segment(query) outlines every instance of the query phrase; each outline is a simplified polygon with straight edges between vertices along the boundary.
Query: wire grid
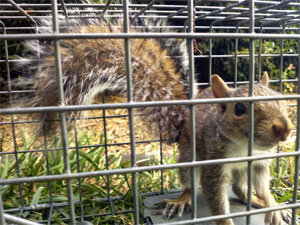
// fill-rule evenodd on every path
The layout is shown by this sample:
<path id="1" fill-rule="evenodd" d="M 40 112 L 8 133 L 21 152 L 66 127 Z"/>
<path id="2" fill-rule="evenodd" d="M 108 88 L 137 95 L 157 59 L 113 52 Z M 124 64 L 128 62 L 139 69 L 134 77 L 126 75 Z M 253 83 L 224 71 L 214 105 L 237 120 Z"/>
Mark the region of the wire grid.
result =
<path id="1" fill-rule="evenodd" d="M 18 3 L 12 0 L 0 3 L 0 21 L 2 34 L 0 39 L 4 46 L 2 53 L 4 59 L 0 59 L 0 64 L 5 67 L 8 87 L 1 87 L 0 94 L 9 98 L 10 107 L 0 110 L 1 115 L 11 115 L 11 121 L 0 121 L 0 125 L 12 124 L 14 147 L 14 152 L 0 152 L 1 156 L 12 155 L 16 161 L 17 178 L 0 180 L 0 185 L 17 185 L 21 208 L 5 209 L 0 203 L 0 223 L 4 225 L 5 221 L 21 224 L 51 223 L 53 209 L 66 206 L 69 208 L 67 222 L 74 224 L 78 221 L 82 222 L 96 216 L 115 215 L 127 213 L 133 214 L 135 224 L 143 223 L 140 219 L 139 195 L 137 187 L 137 177 L 139 172 L 189 167 L 195 168 L 197 166 L 247 161 L 249 163 L 248 178 L 251 186 L 251 165 L 253 160 L 286 157 L 293 157 L 295 161 L 295 171 L 299 171 L 299 120 L 297 124 L 297 133 L 296 148 L 294 152 L 282 153 L 259 156 L 252 156 L 253 130 L 253 102 L 262 100 L 289 99 L 297 100 L 297 109 L 300 103 L 300 88 L 297 95 L 288 95 L 272 97 L 266 96 L 252 97 L 256 73 L 259 80 L 263 70 L 262 57 L 280 57 L 280 79 L 270 81 L 279 85 L 279 90 L 283 91 L 283 82 L 299 83 L 298 79 L 283 79 L 283 63 L 286 58 L 293 58 L 299 62 L 300 54 L 286 54 L 283 50 L 285 40 L 290 39 L 300 40 L 299 23 L 300 3 L 292 0 L 278 1 L 253 1 L 221 0 L 216 4 L 207 4 L 215 1 L 192 1 L 176 0 L 165 2 L 155 0 L 147 1 L 130 2 L 126 0 L 116 3 L 110 0 L 103 4 L 69 3 L 53 0 L 47 3 Z M 35 91 L 30 89 L 22 90 L 12 88 L 10 68 L 19 60 L 9 58 L 7 42 L 13 40 L 41 39 L 46 40 L 54 40 L 56 64 L 60 97 L 60 102 L 64 103 L 60 63 L 59 42 L 61 38 L 67 39 L 80 38 L 125 38 L 127 81 L 127 103 L 101 104 L 78 106 L 71 106 L 24 108 L 13 108 L 13 102 L 14 96 L 20 94 L 29 94 Z M 213 72 L 214 59 L 223 58 L 234 58 L 234 80 L 228 83 L 235 86 L 249 82 L 250 88 L 249 98 L 222 99 L 195 99 L 193 95 L 193 88 L 190 88 L 190 100 L 184 100 L 157 102 L 132 102 L 132 93 L 130 51 L 130 38 L 185 38 L 187 41 L 190 77 L 194 76 L 195 70 L 193 60 L 208 58 L 208 81 Z M 190 107 L 191 137 L 193 161 L 187 163 L 165 164 L 150 166 L 137 166 L 135 148 L 138 143 L 135 139 L 133 109 L 138 107 L 157 106 L 167 106 L 169 105 L 186 105 Z M 238 102 L 242 100 L 250 103 L 249 157 L 234 158 L 203 161 L 195 161 L 195 130 L 194 105 L 199 104 L 205 104 L 229 102 Z M 106 129 L 104 129 L 105 143 L 102 145 L 84 146 L 73 146 L 68 145 L 66 118 L 65 113 L 71 111 L 94 110 L 103 110 L 103 123 L 106 128 L 105 110 L 123 108 L 128 109 L 128 115 L 118 115 L 118 117 L 128 117 L 130 122 L 130 143 L 107 144 Z M 123 211 L 116 211 L 113 206 L 117 197 L 111 197 L 108 183 L 107 198 L 97 201 L 108 201 L 110 205 L 110 211 L 105 214 L 84 215 L 83 210 L 82 194 L 78 200 L 74 200 L 71 182 L 77 179 L 80 193 L 83 178 L 115 175 L 116 174 L 132 174 L 133 202 L 133 208 Z M 15 116 L 18 114 L 57 111 L 61 116 L 62 139 L 63 143 L 62 147 L 57 149 L 38 149 L 21 151 L 17 149 L 15 124 L 35 123 L 38 121 L 18 121 Z M 131 144 L 131 168 L 115 169 L 110 170 L 106 160 L 106 170 L 90 172 L 79 171 L 73 174 L 70 170 L 69 149 L 76 149 L 78 154 L 78 149 L 85 147 L 105 147 L 107 160 L 107 146 Z M 116 17 L 124 17 L 124 33 L 108 34 L 75 34 L 58 32 L 58 14 L 64 15 L 66 20 L 78 18 L 78 12 L 83 17 L 95 16 Z M 44 176 L 20 177 L 19 158 L 19 153 L 38 152 L 47 153 L 54 150 L 62 152 L 65 168 L 62 174 L 53 175 L 49 173 Z M 293 208 L 293 225 L 296 219 L 295 209 L 300 207 L 299 200 L 297 202 L 298 176 L 295 172 L 293 197 L 289 205 L 230 214 L 230 215 L 206 217 L 201 219 L 196 217 L 196 187 L 194 178 L 192 186 L 192 220 L 174 222 L 171 224 L 192 224 L 216 219 L 243 216 L 247 216 L 247 224 L 250 224 L 250 215 L 280 209 Z M 138 17 L 155 17 L 163 19 L 181 21 L 167 27 L 171 29 L 178 29 L 184 32 L 152 33 L 129 33 L 128 28 L 131 20 Z M 25 205 L 23 201 L 25 193 L 22 188 L 22 184 L 47 182 L 50 199 L 49 204 Z M 213 54 L 213 42 L 214 38 L 224 38 L 235 41 L 235 54 Z M 63 180 L 66 182 L 67 194 L 67 201 L 60 203 L 54 203 L 51 182 Z M 282 41 L 280 54 L 261 54 L 262 43 L 264 39 L 274 40 L 278 39 Z M 21 218 L 22 214 L 27 211 L 40 210 L 49 209 L 48 220 L 33 222 Z M 249 81 L 238 81 L 238 63 L 241 58 L 249 58 Z M 209 54 L 194 54 L 193 47 L 193 39 L 209 39 Z M 43 34 L 43 28 L 38 26 L 37 19 L 46 16 L 53 17 L 54 34 Z M 239 54 L 238 49 L 240 39 L 249 39 L 249 54 Z M 5 24 L 19 20 L 28 20 L 28 26 L 18 27 Z M 259 52 L 255 52 L 254 40 L 259 40 Z M 197 86 L 208 86 L 209 82 L 201 82 Z M 164 192 L 162 175 L 161 188 L 160 194 Z M 19 217 L 7 214 L 18 212 Z M 161 140 L 152 140 L 147 142 L 161 142 Z M 192 78 L 189 87 L 194 87 Z M 158 193 L 144 193 L 144 195 L 150 195 Z M 246 206 L 250 210 L 250 201 Z M 79 206 L 80 210 L 75 210 L 75 206 Z M 46 138 L 43 146 L 47 146 Z M 192 176 L 196 176 L 193 168 Z M 46 163 L 49 168 L 48 161 L 46 156 Z M 255 59 L 259 61 L 255 66 Z M 94 119 L 89 117 L 83 119 Z"/>

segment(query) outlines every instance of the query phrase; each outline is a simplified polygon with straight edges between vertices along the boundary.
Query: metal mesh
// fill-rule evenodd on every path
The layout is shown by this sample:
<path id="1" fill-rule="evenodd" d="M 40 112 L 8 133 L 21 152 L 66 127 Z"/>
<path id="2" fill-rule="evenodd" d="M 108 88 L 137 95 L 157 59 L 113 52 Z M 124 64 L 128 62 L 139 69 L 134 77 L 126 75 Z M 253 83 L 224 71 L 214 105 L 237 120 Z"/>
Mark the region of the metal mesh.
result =
<path id="1" fill-rule="evenodd" d="M 195 121 L 194 108 L 196 104 L 205 104 L 246 101 L 250 104 L 250 112 L 253 111 L 253 103 L 262 100 L 295 100 L 289 106 L 299 108 L 300 90 L 296 93 L 273 97 L 267 96 L 253 97 L 253 86 L 264 70 L 263 59 L 279 61 L 278 69 L 280 74 L 279 78 L 270 81 L 282 93 L 289 83 L 298 86 L 298 67 L 295 78 L 284 75 L 286 61 L 299 67 L 300 56 L 298 52 L 284 52 L 286 40 L 295 40 L 296 51 L 299 51 L 299 2 L 291 0 L 280 1 L 239 1 L 235 0 L 209 1 L 186 1 L 182 0 L 162 1 L 155 0 L 151 1 L 105 1 L 105 3 L 85 3 L 78 1 L 66 2 L 57 0 L 40 2 L 7 0 L 0 3 L 1 45 L 0 71 L 4 73 L 0 92 L 3 105 L 8 106 L 0 110 L 1 119 L 0 126 L 11 126 L 11 135 L 10 140 L 13 144 L 13 149 L 3 149 L 0 156 L 3 163 L 14 163 L 15 177 L 2 177 L 0 183 L 3 193 L 16 196 L 15 200 L 20 207 L 10 207 L 6 196 L 2 196 L 0 207 L 0 223 L 10 222 L 20 224 L 55 223 L 64 222 L 73 224 L 77 222 L 90 221 L 97 217 L 102 219 L 108 216 L 132 215 L 132 224 L 143 223 L 141 197 L 165 193 L 163 171 L 183 167 L 193 167 L 192 219 L 187 221 L 179 221 L 171 224 L 191 224 L 219 219 L 220 217 L 197 218 L 196 213 L 197 204 L 196 199 L 195 168 L 199 166 L 224 163 L 247 161 L 249 165 L 249 185 L 251 185 L 251 165 L 253 160 L 288 157 L 295 161 L 294 169 L 295 173 L 293 186 L 290 190 L 291 196 L 288 200 L 289 204 L 271 208 L 250 210 L 250 201 L 247 206 L 249 211 L 225 215 L 221 218 L 248 216 L 247 223 L 250 223 L 250 215 L 280 209 L 293 208 L 293 220 L 292 224 L 296 224 L 296 208 L 300 208 L 298 183 L 299 165 L 299 109 L 297 113 L 296 147 L 295 151 L 259 156 L 201 161 L 195 161 Z M 61 74 L 59 39 L 111 38 L 121 38 L 125 40 L 127 80 L 127 103 L 108 103 L 104 104 L 43 107 L 31 107 L 16 108 L 19 97 L 30 95 L 35 91 L 30 88 L 19 89 L 13 86 L 11 80 L 16 78 L 13 71 L 14 65 L 19 59 L 12 56 L 11 43 L 19 43 L 27 39 L 54 40 L 59 98 L 60 102 L 64 103 L 64 93 Z M 208 76 L 201 74 L 202 79 L 196 84 L 200 87 L 209 85 L 210 77 L 214 71 L 214 64 L 220 59 L 225 59 L 234 64 L 230 73 L 234 74 L 234 79 L 227 83 L 234 86 L 250 83 L 249 97 L 229 99 L 194 99 L 193 88 L 190 88 L 190 99 L 158 102 L 132 102 L 132 87 L 130 49 L 130 38 L 183 38 L 187 40 L 189 67 L 189 76 L 193 77 L 196 71 L 194 60 L 209 60 L 206 68 Z M 193 162 L 169 164 L 163 164 L 163 148 L 161 137 L 154 140 L 136 140 L 134 108 L 154 106 L 169 106 L 171 105 L 188 105 L 190 110 L 191 136 Z M 19 119 L 18 115 L 47 112 L 59 112 L 61 131 L 61 144 L 54 148 L 49 148 L 49 140 L 45 135 L 40 148 L 30 149 L 30 145 L 20 150 L 17 140 L 19 125 L 26 126 L 37 121 Z M 124 18 L 124 33 L 116 33 L 108 35 L 99 33 L 86 34 L 58 33 L 58 15 L 63 15 L 66 20 L 90 17 L 117 17 Z M 85 110 L 98 110 L 102 112 L 99 116 L 79 118 L 86 121 L 100 118 L 104 126 L 102 143 L 79 145 L 78 132 L 75 125 L 74 145 L 69 145 L 66 112 Z M 131 21 L 140 17 L 155 17 L 170 21 L 172 25 L 167 26 L 171 31 L 167 33 L 129 33 L 129 26 Z M 129 141 L 125 143 L 108 143 L 107 126 L 109 118 L 126 117 L 129 122 Z M 142 143 L 160 143 L 160 164 L 142 166 L 137 164 L 136 146 Z M 104 170 L 87 171 L 79 165 L 81 160 L 90 160 L 80 158 L 81 149 L 98 149 L 102 148 L 106 159 Z M 112 169 L 109 164 L 109 147 L 129 145 L 131 150 L 128 168 Z M 139 174 L 149 171 L 161 171 L 160 190 L 153 192 L 140 192 L 138 187 L 140 182 Z M 34 153 L 43 155 L 41 164 L 46 168 L 47 174 L 39 174 L 29 177 L 23 172 L 22 161 L 27 157 L 35 157 Z M 125 196 L 112 195 L 110 179 L 114 175 L 126 175 L 130 177 L 128 187 L 132 189 L 132 196 Z M 104 198 L 95 197 L 89 201 L 85 200 L 82 188 L 86 185 L 99 181 L 100 177 L 107 181 L 104 190 Z M 46 191 L 50 194 L 47 202 L 35 204 L 34 199 L 29 204 L 25 203 L 27 198 L 35 198 L 24 191 L 24 185 L 40 184 L 44 186 L 34 186 L 34 192 Z M 214 42 L 221 39 L 234 44 L 232 54 L 219 54 L 217 49 L 214 49 Z M 39 27 L 37 20 L 43 17 L 53 17 L 53 34 L 43 33 L 43 27 Z M 60 173 L 52 174 L 53 165 L 49 161 L 53 154 L 60 154 L 64 162 Z M 266 40 L 280 40 L 279 52 L 262 52 Z M 247 81 L 239 79 L 238 65 L 247 61 L 249 72 Z M 65 192 L 65 198 L 57 201 L 53 186 L 53 182 L 60 182 Z M 87 204 L 103 204 L 108 209 L 104 212 L 91 211 L 87 213 L 84 209 Z M 115 205 L 115 201 L 122 201 L 125 197 L 130 198 L 131 205 L 120 211 Z M 195 43 L 203 41 L 207 44 L 208 50 L 202 53 L 194 52 Z M 128 109 L 128 113 L 120 115 L 106 115 L 106 109 Z M 249 155 L 251 155 L 253 139 L 253 112 L 250 120 Z M 239 49 L 239 41 L 249 41 L 249 53 Z M 37 213 L 36 222 L 24 219 L 30 213 Z M 76 154 L 75 171 L 71 166 L 70 154 Z M 53 217 L 55 211 L 61 212 L 60 220 Z M 10 187 L 14 187 L 14 191 L 4 192 Z M 194 87 L 193 79 L 190 79 L 190 87 Z M 69 208 L 62 213 L 63 208 Z M 37 54 L 36 61 L 40 60 Z M 2 174 L 8 173 L 2 170 Z"/>

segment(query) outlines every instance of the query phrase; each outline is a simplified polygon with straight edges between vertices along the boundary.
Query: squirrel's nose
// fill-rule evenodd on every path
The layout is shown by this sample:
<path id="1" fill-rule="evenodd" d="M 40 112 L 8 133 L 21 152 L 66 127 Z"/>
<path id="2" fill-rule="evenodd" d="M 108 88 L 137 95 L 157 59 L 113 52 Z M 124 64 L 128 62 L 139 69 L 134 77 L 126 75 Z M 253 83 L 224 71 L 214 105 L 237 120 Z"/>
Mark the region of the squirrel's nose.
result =
<path id="1" fill-rule="evenodd" d="M 290 120 L 291 119 L 285 118 L 275 118 L 272 125 L 272 131 L 274 135 L 280 139 L 280 141 L 284 141 L 287 140 L 288 137 L 291 132 L 292 128 L 292 124 Z"/>

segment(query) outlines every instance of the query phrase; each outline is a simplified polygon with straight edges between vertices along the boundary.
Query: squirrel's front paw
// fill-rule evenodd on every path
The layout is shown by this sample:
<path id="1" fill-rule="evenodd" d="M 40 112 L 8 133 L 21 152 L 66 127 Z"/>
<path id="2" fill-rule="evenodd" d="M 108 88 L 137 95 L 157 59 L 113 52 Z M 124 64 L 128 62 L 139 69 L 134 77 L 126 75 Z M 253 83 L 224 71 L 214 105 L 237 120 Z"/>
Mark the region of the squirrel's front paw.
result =
<path id="1" fill-rule="evenodd" d="M 281 214 L 283 221 L 284 221 L 288 224 L 292 224 L 292 211 L 291 209 L 287 209 L 285 210 L 281 210 Z M 296 218 L 296 223 L 294 224 L 299 225 L 300 225 L 300 223 L 299 219 Z"/>
<path id="2" fill-rule="evenodd" d="M 267 212 L 265 215 L 265 224 L 268 225 L 281 225 L 282 219 L 281 211 L 275 211 L 271 212 Z"/>
<path id="3" fill-rule="evenodd" d="M 275 225 L 279 225 L 283 224 L 281 222 L 283 221 L 288 224 L 291 224 L 292 218 L 292 210 L 288 209 L 286 210 L 282 210 L 271 212 L 266 213 L 265 220 L 265 224 Z M 299 220 L 296 220 L 296 225 L 298 225 L 300 224 Z"/>
<path id="4" fill-rule="evenodd" d="M 165 208 L 163 213 L 165 218 L 168 219 L 170 219 L 173 218 L 177 213 L 178 219 L 181 219 L 184 211 L 187 210 L 191 211 L 191 200 L 185 200 L 178 198 L 180 199 L 172 200 L 165 199 L 161 202 L 161 206 L 164 208 Z"/>

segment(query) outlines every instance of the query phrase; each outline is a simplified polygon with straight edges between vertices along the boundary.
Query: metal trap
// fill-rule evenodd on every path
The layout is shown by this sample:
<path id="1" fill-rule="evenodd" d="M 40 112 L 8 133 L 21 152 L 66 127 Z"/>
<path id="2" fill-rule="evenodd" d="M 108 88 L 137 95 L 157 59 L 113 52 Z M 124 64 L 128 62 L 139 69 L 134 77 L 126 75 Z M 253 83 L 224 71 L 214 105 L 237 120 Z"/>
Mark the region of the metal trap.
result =
<path id="1" fill-rule="evenodd" d="M 212 224 L 217 217 L 210 217 L 202 195 L 193 196 L 193 202 L 198 202 L 198 207 L 191 209 L 196 218 L 191 218 L 191 214 L 185 214 L 183 220 L 164 221 L 160 212 L 152 209 L 153 204 L 164 198 L 175 198 L 179 193 L 165 194 L 167 189 L 178 188 L 176 181 L 165 177 L 168 171 L 191 165 L 172 162 L 172 151 L 166 152 L 166 144 L 158 135 L 147 139 L 137 139 L 138 134 L 145 131 L 135 131 L 135 118 L 143 116 L 133 114 L 133 108 L 170 105 L 174 102 L 162 102 L 138 103 L 132 102 L 132 87 L 128 87 L 128 100 L 105 104 L 105 97 L 101 98 L 102 104 L 82 106 L 27 107 L 17 108 L 24 96 L 30 98 L 36 91 L 30 87 L 21 88 L 14 86 L 14 80 L 20 77 L 29 75 L 15 69 L 15 64 L 25 59 L 40 61 L 36 52 L 26 52 L 22 43 L 27 40 L 39 40 L 39 45 L 51 41 L 57 44 L 60 39 L 120 38 L 126 41 L 126 55 L 129 51 L 130 38 L 178 38 L 187 40 L 190 76 L 197 75 L 197 84 L 199 88 L 208 87 L 212 73 L 220 73 L 230 86 L 235 87 L 241 84 L 252 84 L 260 80 L 264 70 L 271 70 L 271 84 L 277 90 L 286 94 L 282 98 L 290 100 L 290 107 L 294 109 L 294 125 L 299 129 L 299 105 L 300 93 L 298 75 L 299 75 L 300 3 L 295 0 L 274 1 L 208 0 L 171 0 L 167 1 L 157 0 L 148 1 L 144 0 L 103 1 L 99 0 L 55 0 L 49 1 L 5 0 L 0 2 L 0 86 L 0 130 L 0 157 L 2 165 L 0 169 L 0 188 L 2 195 L 0 202 L 0 224 L 143 224 Z M 273 174 L 273 190 L 277 198 L 288 204 L 269 209 L 250 209 L 245 212 L 245 207 L 232 196 L 231 206 L 235 224 L 262 224 L 264 212 L 289 208 L 293 211 L 292 225 L 296 225 L 297 215 L 295 210 L 300 208 L 299 195 L 299 130 L 294 130 L 295 148 L 273 155 L 264 155 L 258 159 L 263 160 L 274 158 L 275 164 Z M 133 20 L 148 18 L 157 18 L 168 22 L 157 29 L 168 29 L 168 32 L 159 32 L 135 34 L 127 32 L 106 36 L 102 33 L 88 34 L 60 33 L 58 27 L 54 27 L 53 33 L 45 33 L 45 27 L 40 27 L 38 20 L 47 18 L 57 24 L 59 19 L 68 20 L 95 18 L 122 18 L 125 32 Z M 40 141 L 40 146 L 33 146 L 25 140 L 31 135 L 22 130 L 39 121 L 23 119 L 22 115 L 54 111 L 62 115 L 62 133 L 58 133 L 59 138 L 49 138 L 45 135 Z M 77 119 L 84 121 L 98 120 L 102 125 L 97 142 L 91 143 L 88 136 L 77 136 L 83 129 L 66 129 L 69 122 L 63 115 L 68 111 L 98 110 L 98 114 Z M 112 142 L 107 128 L 112 118 L 124 118 L 128 120 L 128 137 L 126 141 Z M 150 155 L 137 152 L 138 146 L 151 145 L 155 146 L 159 153 Z M 190 99 L 182 103 L 192 107 L 196 103 L 201 104 L 206 101 Z M 118 114 L 108 113 L 109 109 L 127 109 Z M 284 180 L 285 185 L 280 191 L 277 182 L 279 177 Z M 123 146 L 127 146 L 129 152 L 125 157 L 122 152 Z M 58 79 L 60 91 L 64 92 L 62 79 Z M 203 166 L 206 162 L 195 162 L 194 167 Z M 117 169 L 111 166 L 120 160 L 120 165 Z M 282 174 L 282 168 L 288 168 L 289 174 Z M 118 148 L 114 155 L 110 155 L 111 148 Z M 129 56 L 126 60 L 129 69 L 131 65 Z M 238 161 L 250 161 L 247 156 Z M 54 54 L 59 58 L 60 53 L 57 49 Z M 59 73 L 59 62 L 55 65 Z M 96 153 L 103 155 L 102 161 Z M 156 177 L 158 181 L 151 181 L 152 177 Z M 253 99 L 246 100 L 253 105 Z M 281 159 L 294 164 L 286 164 Z M 36 173 L 32 172 L 35 168 L 39 168 Z M 262 96 L 260 100 L 269 99 Z M 32 164 L 24 164 L 26 160 Z M 175 177 L 177 173 L 169 175 Z"/>

